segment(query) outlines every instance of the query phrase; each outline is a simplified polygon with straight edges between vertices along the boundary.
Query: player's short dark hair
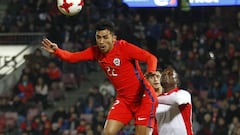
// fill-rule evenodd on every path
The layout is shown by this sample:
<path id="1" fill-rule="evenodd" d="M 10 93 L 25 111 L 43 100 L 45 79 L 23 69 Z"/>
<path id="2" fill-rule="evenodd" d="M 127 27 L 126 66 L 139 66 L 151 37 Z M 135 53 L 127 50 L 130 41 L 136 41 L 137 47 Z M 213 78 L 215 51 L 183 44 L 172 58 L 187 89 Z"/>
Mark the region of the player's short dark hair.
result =
<path id="1" fill-rule="evenodd" d="M 104 19 L 100 20 L 96 25 L 96 29 L 95 27 L 96 31 L 105 30 L 106 29 L 113 33 L 115 32 L 114 27 L 115 29 L 115 26 L 113 22 L 109 20 Z"/>
<path id="2" fill-rule="evenodd" d="M 173 67 L 169 66 L 162 71 L 161 84 L 164 89 L 166 89 L 168 87 L 178 87 L 180 82 L 177 71 L 173 68 Z M 166 79 L 167 78 L 169 79 Z"/>

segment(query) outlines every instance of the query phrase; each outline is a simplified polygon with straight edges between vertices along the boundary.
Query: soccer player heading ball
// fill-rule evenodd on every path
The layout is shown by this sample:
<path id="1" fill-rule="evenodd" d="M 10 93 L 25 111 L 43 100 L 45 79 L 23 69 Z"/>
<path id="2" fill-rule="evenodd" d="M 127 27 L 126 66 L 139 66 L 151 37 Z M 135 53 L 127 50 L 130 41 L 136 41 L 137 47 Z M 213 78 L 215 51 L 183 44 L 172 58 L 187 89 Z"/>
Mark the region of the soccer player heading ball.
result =
<path id="1" fill-rule="evenodd" d="M 155 119 L 155 113 L 157 105 L 157 97 L 154 91 L 149 82 L 145 79 L 143 74 L 140 69 L 138 61 L 145 62 L 147 65 L 147 73 L 154 72 L 156 71 L 157 63 L 157 58 L 153 55 L 147 51 L 140 48 L 135 45 L 124 40 L 117 40 L 114 31 L 114 25 L 111 21 L 105 20 L 100 20 L 96 25 L 96 32 L 95 34 L 96 44 L 82 51 L 76 52 L 71 52 L 58 48 L 58 45 L 54 43 L 47 39 L 43 39 L 42 43 L 43 49 L 49 52 L 54 54 L 63 60 L 70 62 L 79 62 L 84 61 L 93 60 L 97 61 L 105 73 L 108 78 L 114 86 L 116 90 L 116 98 L 115 102 L 112 106 L 108 113 L 107 120 L 104 127 L 104 135 L 115 135 L 127 124 L 133 119 L 134 119 L 136 127 L 135 135 L 147 135 L 151 134 Z"/>

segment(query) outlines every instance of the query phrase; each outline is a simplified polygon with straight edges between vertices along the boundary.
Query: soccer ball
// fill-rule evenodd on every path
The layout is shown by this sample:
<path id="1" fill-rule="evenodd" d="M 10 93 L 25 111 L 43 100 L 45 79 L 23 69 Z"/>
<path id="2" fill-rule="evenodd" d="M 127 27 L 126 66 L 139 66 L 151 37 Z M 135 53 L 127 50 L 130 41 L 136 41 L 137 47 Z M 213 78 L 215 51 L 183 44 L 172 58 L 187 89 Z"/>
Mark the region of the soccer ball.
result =
<path id="1" fill-rule="evenodd" d="M 57 0 L 57 6 L 60 12 L 64 14 L 64 15 L 71 16 L 75 15 L 81 11 L 84 4 L 84 1 L 82 0 Z"/>

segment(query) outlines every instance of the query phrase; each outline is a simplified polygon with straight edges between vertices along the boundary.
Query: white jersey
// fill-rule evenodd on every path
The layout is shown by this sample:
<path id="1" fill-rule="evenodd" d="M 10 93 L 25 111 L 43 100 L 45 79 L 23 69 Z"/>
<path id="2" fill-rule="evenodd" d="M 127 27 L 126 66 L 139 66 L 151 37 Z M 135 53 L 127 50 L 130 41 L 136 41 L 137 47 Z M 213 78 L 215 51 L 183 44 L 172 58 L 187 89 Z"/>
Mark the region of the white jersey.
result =
<path id="1" fill-rule="evenodd" d="M 158 134 L 161 135 L 193 135 L 192 124 L 192 110 L 191 97 L 190 93 L 184 90 L 177 88 L 174 89 L 160 96 L 158 96 L 158 105 L 156 113 L 156 116 L 158 124 Z"/>

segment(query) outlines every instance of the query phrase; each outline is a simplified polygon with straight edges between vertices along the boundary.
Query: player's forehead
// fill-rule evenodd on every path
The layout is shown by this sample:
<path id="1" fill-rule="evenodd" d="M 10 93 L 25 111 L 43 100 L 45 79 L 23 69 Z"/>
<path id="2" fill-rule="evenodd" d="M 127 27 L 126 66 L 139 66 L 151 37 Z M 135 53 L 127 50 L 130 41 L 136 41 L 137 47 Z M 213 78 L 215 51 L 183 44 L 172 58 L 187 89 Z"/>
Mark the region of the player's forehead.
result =
<path id="1" fill-rule="evenodd" d="M 162 75 L 169 75 L 173 74 L 173 70 L 170 68 L 165 69 L 162 73 Z"/>
<path id="2" fill-rule="evenodd" d="M 157 76 L 161 76 L 161 73 L 158 71 L 156 71 L 155 75 Z"/>
<path id="3" fill-rule="evenodd" d="M 172 79 L 177 78 L 177 74 L 175 70 L 171 68 L 169 68 L 165 70 L 162 72 L 162 78 L 168 77 L 169 79 L 174 78 Z"/>
<path id="4" fill-rule="evenodd" d="M 160 78 L 161 77 L 161 73 L 158 71 L 157 71 L 153 74 L 148 75 L 149 80 L 150 79 L 155 77 Z"/>
<path id="5" fill-rule="evenodd" d="M 106 29 L 102 30 L 100 30 L 96 31 L 96 36 L 101 36 L 99 37 L 107 36 L 111 34 L 112 34 L 110 30 Z"/>

